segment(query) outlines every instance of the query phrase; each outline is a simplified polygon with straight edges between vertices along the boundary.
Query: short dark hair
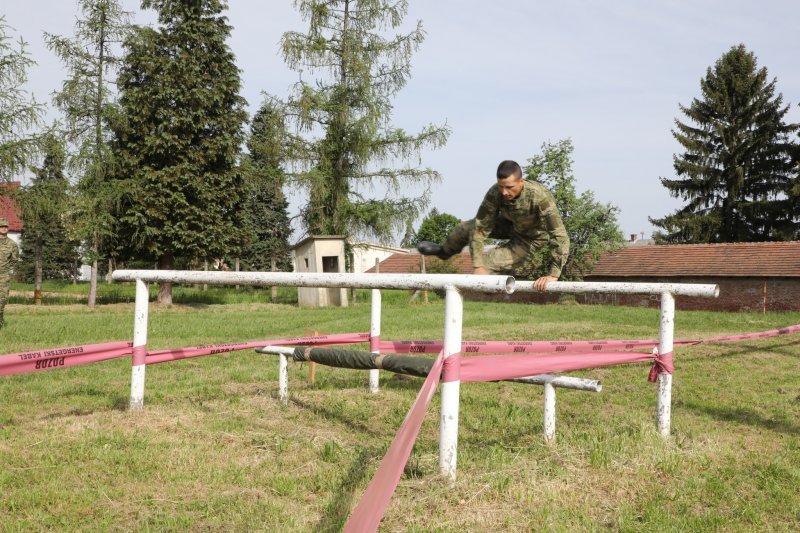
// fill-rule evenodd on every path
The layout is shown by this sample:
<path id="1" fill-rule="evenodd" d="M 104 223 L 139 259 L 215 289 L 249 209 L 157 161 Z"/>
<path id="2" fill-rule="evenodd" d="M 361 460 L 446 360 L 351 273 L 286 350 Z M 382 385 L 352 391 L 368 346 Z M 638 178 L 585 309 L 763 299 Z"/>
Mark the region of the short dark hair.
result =
<path id="1" fill-rule="evenodd" d="M 522 178 L 522 171 L 520 165 L 516 162 L 512 160 L 503 160 L 499 165 L 497 169 L 497 179 L 504 179 L 510 176 L 515 175 L 518 179 Z"/>

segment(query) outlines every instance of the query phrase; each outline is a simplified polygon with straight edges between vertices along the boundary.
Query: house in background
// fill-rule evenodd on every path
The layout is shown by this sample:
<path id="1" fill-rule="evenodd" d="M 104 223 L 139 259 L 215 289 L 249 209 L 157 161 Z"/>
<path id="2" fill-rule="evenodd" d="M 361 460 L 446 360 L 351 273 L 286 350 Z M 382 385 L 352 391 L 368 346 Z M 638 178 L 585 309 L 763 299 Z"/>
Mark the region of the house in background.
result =
<path id="1" fill-rule="evenodd" d="M 10 197 L 5 195 L 0 195 L 0 218 L 6 218 L 9 223 L 9 231 L 8 236 L 13 240 L 21 247 L 21 236 L 23 229 L 23 225 L 20 213 L 18 208 Z M 13 191 L 20 188 L 21 183 L 16 181 L 4 183 L 0 186 L 5 191 Z"/>
<path id="2" fill-rule="evenodd" d="M 675 300 L 679 309 L 700 309 L 734 311 L 800 311 L 800 241 L 778 242 L 673 245 L 645 246 L 630 246 L 613 253 L 604 254 L 589 274 L 584 277 L 586 281 L 689 283 L 718 284 L 721 291 L 718 298 L 679 297 Z M 590 303 L 606 303 L 657 307 L 659 298 L 642 295 L 580 295 L 579 301 Z"/>
<path id="3" fill-rule="evenodd" d="M 352 261 L 353 271 L 356 273 L 364 273 L 375 266 L 376 260 L 381 262 L 395 255 L 401 256 L 410 254 L 410 251 L 404 248 L 396 247 L 376 243 L 362 242 L 351 242 L 350 245 L 352 249 L 353 256 Z"/>

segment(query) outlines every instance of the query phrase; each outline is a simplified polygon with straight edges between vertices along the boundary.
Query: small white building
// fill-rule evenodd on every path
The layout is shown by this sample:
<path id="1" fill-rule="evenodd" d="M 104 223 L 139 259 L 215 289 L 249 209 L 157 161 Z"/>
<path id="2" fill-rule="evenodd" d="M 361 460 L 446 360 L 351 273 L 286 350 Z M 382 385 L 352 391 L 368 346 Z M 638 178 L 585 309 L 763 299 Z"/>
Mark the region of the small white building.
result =
<path id="1" fill-rule="evenodd" d="M 310 236 L 291 247 L 295 272 L 346 272 L 345 253 L 345 239 L 341 236 Z M 320 307 L 335 306 L 346 307 L 348 303 L 346 288 L 322 288 L 298 287 L 298 302 L 301 307 Z"/>

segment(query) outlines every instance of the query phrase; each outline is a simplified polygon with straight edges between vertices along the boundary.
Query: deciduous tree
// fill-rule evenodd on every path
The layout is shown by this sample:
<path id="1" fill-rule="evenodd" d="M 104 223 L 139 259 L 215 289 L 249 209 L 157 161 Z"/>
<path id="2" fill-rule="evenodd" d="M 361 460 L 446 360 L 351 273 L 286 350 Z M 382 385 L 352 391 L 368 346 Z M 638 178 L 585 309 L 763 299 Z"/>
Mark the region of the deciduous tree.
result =
<path id="1" fill-rule="evenodd" d="M 576 180 L 572 168 L 572 153 L 574 149 L 571 139 L 564 139 L 554 143 L 546 142 L 541 145 L 542 152 L 529 159 L 523 170 L 526 178 L 543 184 L 553 193 L 570 240 L 570 253 L 562 274 L 562 279 L 576 279 L 589 272 L 602 253 L 622 246 L 624 240 L 616 218 L 619 210 L 615 205 L 599 203 L 590 189 L 578 195 L 575 184 Z M 535 264 L 545 264 L 542 260 Z M 539 271 L 536 276 L 545 274 Z"/>

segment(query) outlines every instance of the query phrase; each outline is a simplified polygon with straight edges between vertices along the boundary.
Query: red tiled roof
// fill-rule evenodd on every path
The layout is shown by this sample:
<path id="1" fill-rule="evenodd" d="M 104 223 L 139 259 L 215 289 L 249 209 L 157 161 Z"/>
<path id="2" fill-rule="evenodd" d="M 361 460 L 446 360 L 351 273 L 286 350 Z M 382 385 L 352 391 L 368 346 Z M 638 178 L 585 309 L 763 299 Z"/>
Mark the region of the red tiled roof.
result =
<path id="1" fill-rule="evenodd" d="M 16 206 L 11 198 L 3 194 L 0 194 L 0 218 L 7 218 L 9 223 L 9 230 L 19 232 L 23 230 L 23 224 Z M 0 183 L 0 188 L 3 192 L 16 190 L 21 186 L 20 182 L 7 182 L 5 183 Z"/>
<path id="2" fill-rule="evenodd" d="M 421 270 L 421 255 L 417 253 L 402 253 L 400 254 L 394 254 L 380 263 L 379 267 L 381 273 L 419 273 Z M 471 258 L 469 252 L 463 252 L 449 260 L 458 268 L 459 273 L 470 274 L 473 272 L 473 268 Z M 426 272 L 429 272 L 443 263 L 443 261 L 435 257 L 425 257 Z M 366 271 L 366 273 L 375 273 L 375 266 Z"/>
<path id="3" fill-rule="evenodd" d="M 737 277 L 800 277 L 800 241 L 784 242 L 738 243 L 714 244 L 673 245 L 630 247 L 612 253 L 604 254 L 586 278 L 588 281 L 593 277 L 671 277 L 694 276 Z"/>

